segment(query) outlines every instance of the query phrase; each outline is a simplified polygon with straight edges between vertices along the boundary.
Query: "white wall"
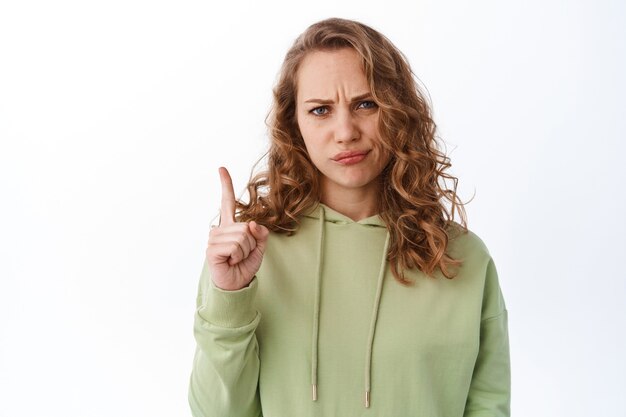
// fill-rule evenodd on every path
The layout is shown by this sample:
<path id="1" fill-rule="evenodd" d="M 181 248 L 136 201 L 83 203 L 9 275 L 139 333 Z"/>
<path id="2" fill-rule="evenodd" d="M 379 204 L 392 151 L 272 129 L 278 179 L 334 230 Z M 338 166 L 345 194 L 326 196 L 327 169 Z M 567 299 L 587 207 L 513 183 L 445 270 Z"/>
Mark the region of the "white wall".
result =
<path id="1" fill-rule="evenodd" d="M 219 205 L 218 165 L 228 166 L 240 191 L 266 144 L 264 121 L 279 65 L 290 43 L 308 24 L 331 15 L 359 19 L 382 31 L 406 54 L 429 91 L 442 138 L 446 141 L 464 198 L 476 197 L 468 206 L 469 226 L 486 242 L 496 260 L 510 316 L 514 416 L 544 417 L 626 416 L 622 403 L 626 372 L 624 249 L 624 153 L 626 5 L 618 0 L 442 1 L 386 1 L 242 2 L 227 6 L 197 1 L 92 1 L 4 1 L 0 8 L 0 410 L 1 416 L 188 416 L 186 393 L 194 346 L 192 328 L 195 294 L 210 223 Z"/>

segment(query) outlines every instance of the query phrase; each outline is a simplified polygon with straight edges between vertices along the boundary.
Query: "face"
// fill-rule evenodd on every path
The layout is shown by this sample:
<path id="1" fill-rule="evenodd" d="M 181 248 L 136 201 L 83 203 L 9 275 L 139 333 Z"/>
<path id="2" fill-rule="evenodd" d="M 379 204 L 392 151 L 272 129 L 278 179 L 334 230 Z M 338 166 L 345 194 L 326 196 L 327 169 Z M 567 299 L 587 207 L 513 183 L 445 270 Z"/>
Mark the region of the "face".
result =
<path id="1" fill-rule="evenodd" d="M 337 50 L 311 52 L 303 60 L 298 70 L 296 107 L 297 122 L 311 160 L 321 173 L 322 196 L 333 198 L 347 192 L 368 193 L 379 193 L 379 177 L 389 159 L 389 155 L 384 155 L 373 145 L 379 141 L 377 129 L 379 114 L 378 106 L 372 99 L 371 92 L 358 53 L 349 47 Z"/>

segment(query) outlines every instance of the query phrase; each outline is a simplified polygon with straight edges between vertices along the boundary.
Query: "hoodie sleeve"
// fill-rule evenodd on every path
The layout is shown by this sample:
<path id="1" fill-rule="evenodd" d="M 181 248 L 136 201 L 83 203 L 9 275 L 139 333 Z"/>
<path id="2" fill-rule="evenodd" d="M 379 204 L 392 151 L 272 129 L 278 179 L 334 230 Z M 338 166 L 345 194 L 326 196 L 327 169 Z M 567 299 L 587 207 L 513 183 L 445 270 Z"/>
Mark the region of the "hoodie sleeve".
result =
<path id="1" fill-rule="evenodd" d="M 255 332 L 261 316 L 254 308 L 254 300 L 257 289 L 257 279 L 253 279 L 248 287 L 234 291 L 221 290 L 214 285 L 209 275 L 208 265 L 205 258 L 199 285 L 194 324 L 194 334 L 197 344 L 190 381 L 188 397 L 193 417 L 225 416 L 238 417 L 261 417 L 261 410 L 258 389 L 259 365 L 258 346 Z"/>
<path id="2" fill-rule="evenodd" d="M 508 333 L 508 314 L 498 281 L 497 271 L 492 260 L 490 259 L 487 269 L 483 299 L 482 316 L 480 328 L 480 345 L 464 413 L 464 417 L 510 417 L 510 397 L 511 393 L 509 344 Z"/>

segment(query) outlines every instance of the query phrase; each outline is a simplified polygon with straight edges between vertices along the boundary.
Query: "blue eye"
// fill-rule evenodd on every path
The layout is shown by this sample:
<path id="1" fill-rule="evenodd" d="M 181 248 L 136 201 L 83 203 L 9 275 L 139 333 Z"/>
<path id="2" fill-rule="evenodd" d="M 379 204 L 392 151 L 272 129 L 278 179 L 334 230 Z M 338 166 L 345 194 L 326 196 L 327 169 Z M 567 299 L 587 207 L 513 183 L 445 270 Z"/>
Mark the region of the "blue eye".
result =
<path id="1" fill-rule="evenodd" d="M 327 107 L 325 106 L 322 106 L 311 109 L 309 112 L 317 116 L 321 116 L 326 114 L 328 111 Z"/>
<path id="2" fill-rule="evenodd" d="M 368 100 L 360 102 L 357 108 L 370 109 L 376 108 L 377 106 L 377 105 L 374 101 Z"/>

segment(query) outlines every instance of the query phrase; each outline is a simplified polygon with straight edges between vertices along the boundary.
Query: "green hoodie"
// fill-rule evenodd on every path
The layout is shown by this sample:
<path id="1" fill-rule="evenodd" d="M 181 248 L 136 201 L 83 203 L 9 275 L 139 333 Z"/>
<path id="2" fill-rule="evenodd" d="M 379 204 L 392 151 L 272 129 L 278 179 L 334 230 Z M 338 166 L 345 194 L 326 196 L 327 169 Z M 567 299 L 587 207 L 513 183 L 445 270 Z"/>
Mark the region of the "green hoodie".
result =
<path id="1" fill-rule="evenodd" d="M 235 417 L 340 417 L 363 416 L 390 417 L 497 417 L 510 415 L 510 371 L 506 307 L 500 290 L 496 269 L 485 245 L 475 234 L 452 230 L 448 253 L 464 262 L 456 278 L 447 280 L 440 272 L 429 278 L 416 269 L 405 272 L 414 285 L 405 287 L 395 280 L 385 259 L 389 236 L 382 220 L 376 215 L 357 222 L 321 204 L 302 219 L 299 229 L 293 236 L 271 233 L 260 270 L 247 288 L 235 291 L 225 291 L 213 286 L 205 259 L 200 280 L 194 329 L 197 346 L 189 388 L 189 401 L 194 416 Z"/>

